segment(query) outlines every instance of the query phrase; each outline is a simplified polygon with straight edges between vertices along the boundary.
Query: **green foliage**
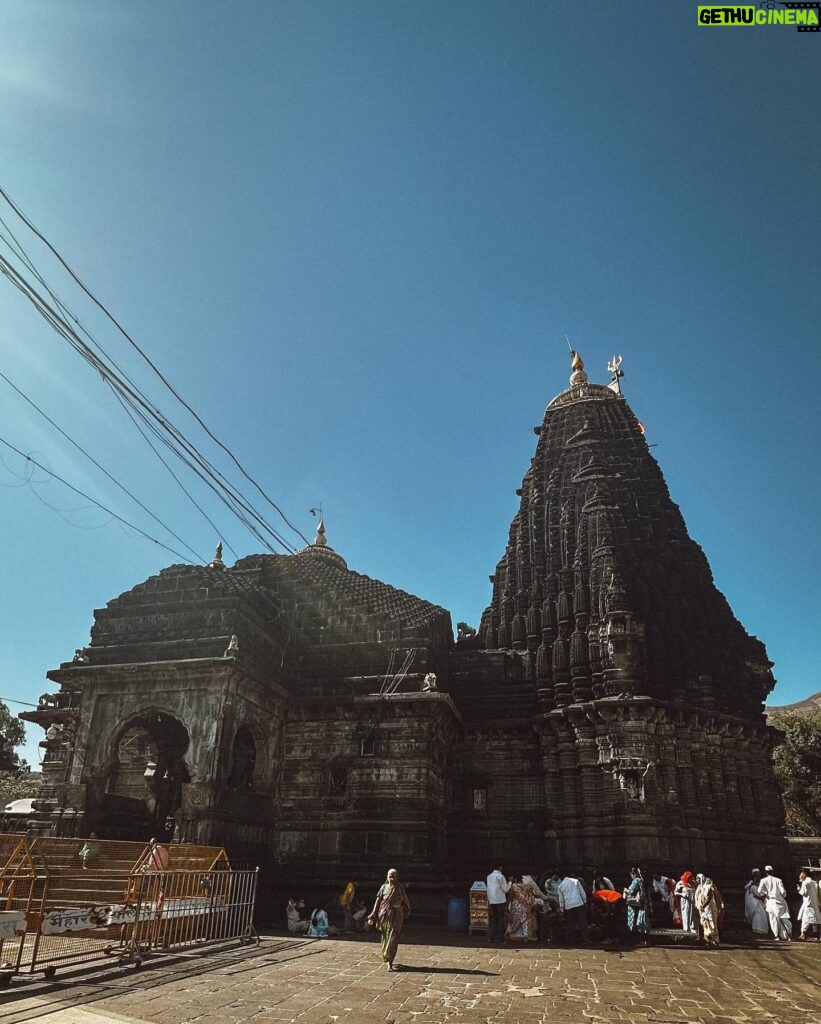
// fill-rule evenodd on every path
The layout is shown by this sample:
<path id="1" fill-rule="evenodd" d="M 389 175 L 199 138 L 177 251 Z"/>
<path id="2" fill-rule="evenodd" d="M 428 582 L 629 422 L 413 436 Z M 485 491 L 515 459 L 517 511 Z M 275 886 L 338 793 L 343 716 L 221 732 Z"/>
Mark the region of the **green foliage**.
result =
<path id="1" fill-rule="evenodd" d="M 42 785 L 42 779 L 40 775 L 34 775 L 30 772 L 8 771 L 0 771 L 0 814 L 7 803 L 17 799 L 34 798 L 39 795 Z"/>
<path id="2" fill-rule="evenodd" d="M 7 705 L 0 700 L 0 772 L 19 772 L 28 770 L 28 766 L 15 752 L 14 748 L 22 744 L 25 740 L 25 733 L 23 723 L 9 712 Z"/>
<path id="3" fill-rule="evenodd" d="M 783 791 L 788 834 L 794 836 L 821 836 L 821 711 L 806 715 L 784 714 L 772 717 L 769 722 L 784 733 L 783 741 L 774 749 L 773 760 L 776 777 Z"/>

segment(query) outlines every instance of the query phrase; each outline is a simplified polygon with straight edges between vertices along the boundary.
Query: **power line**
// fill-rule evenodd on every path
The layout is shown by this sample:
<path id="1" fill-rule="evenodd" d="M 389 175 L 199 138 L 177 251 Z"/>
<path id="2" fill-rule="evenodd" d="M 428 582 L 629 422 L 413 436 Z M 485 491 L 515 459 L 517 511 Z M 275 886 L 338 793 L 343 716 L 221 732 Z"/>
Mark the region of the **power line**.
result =
<path id="1" fill-rule="evenodd" d="M 159 540 L 104 505 L 80 489 L 71 484 L 63 478 L 4 439 L 0 436 L 0 443 L 23 458 L 49 473 L 55 479 L 102 510 L 108 513 L 122 524 L 129 527 L 145 538 L 149 540 L 188 563 L 193 564 L 189 558 Z"/>
<path id="2" fill-rule="evenodd" d="M 206 561 L 187 542 L 169 527 L 149 508 L 68 434 L 42 409 L 0 370 L 0 377 L 22 398 L 44 418 L 54 429 L 87 458 L 111 481 L 149 515 L 152 519 L 185 547 L 200 562 Z"/>
<path id="3" fill-rule="evenodd" d="M 245 469 L 230 449 L 220 441 L 191 406 L 186 402 L 154 363 L 107 308 L 91 291 L 76 274 L 59 252 L 19 208 L 4 189 L 0 185 L 0 194 L 23 222 L 51 252 L 81 289 L 101 311 L 150 367 L 177 400 L 194 418 L 210 438 L 226 453 L 243 475 L 281 517 L 288 527 L 300 537 L 307 545 L 311 542 L 290 522 L 281 509 Z"/>
<path id="4" fill-rule="evenodd" d="M 131 407 L 152 433 L 203 480 L 268 550 L 274 550 L 248 519 L 248 515 L 269 532 L 286 551 L 293 553 L 296 549 L 277 532 L 251 505 L 226 477 L 207 460 L 170 420 L 159 410 L 111 359 L 111 364 L 120 370 L 120 374 L 114 372 L 79 336 L 63 315 L 53 308 L 21 274 L 0 254 L 0 271 L 28 298 L 43 317 L 101 376 Z M 55 302 L 83 331 L 106 358 L 111 358 L 46 285 L 48 292 Z M 149 418 L 159 426 L 159 431 Z M 202 468 L 197 469 L 194 462 Z"/>
<path id="5" fill-rule="evenodd" d="M 203 508 L 199 505 L 145 433 L 132 411 L 119 393 L 112 387 L 115 397 L 123 409 L 145 441 L 189 500 L 199 511 L 215 532 L 217 536 L 222 536 L 222 534 Z M 236 560 L 238 556 L 228 541 L 224 541 L 226 546 Z"/>

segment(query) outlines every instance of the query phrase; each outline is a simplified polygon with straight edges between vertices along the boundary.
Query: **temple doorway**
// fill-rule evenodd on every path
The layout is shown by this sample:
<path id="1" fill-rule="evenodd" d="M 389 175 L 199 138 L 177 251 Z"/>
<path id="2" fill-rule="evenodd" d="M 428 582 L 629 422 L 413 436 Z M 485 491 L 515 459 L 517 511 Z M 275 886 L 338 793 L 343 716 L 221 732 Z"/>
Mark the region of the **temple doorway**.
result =
<path id="1" fill-rule="evenodd" d="M 172 839 L 176 823 L 176 814 L 182 799 L 182 784 L 191 780 L 183 757 L 189 745 L 188 732 L 178 719 L 164 712 L 151 710 L 131 719 L 120 731 L 113 745 L 113 757 L 105 788 L 99 832 L 104 838 L 146 841 L 153 837 L 166 842 Z"/>

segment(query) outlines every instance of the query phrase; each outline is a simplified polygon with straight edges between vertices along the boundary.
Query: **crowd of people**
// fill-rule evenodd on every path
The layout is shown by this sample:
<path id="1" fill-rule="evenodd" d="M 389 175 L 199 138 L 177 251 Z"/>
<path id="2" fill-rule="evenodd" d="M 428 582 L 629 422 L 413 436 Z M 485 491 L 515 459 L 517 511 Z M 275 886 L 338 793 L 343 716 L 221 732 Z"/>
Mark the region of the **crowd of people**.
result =
<path id="1" fill-rule="evenodd" d="M 503 863 L 498 863 L 486 878 L 488 939 L 492 943 L 543 942 L 560 945 L 613 944 L 627 942 L 649 944 L 653 925 L 678 928 L 701 939 L 708 947 L 718 947 L 725 914 L 725 901 L 716 883 L 704 874 L 685 870 L 678 879 L 658 873 L 650 875 L 637 867 L 631 868 L 627 882 L 619 890 L 608 876 L 596 870 L 584 878 L 578 872 L 549 870 L 536 879 L 531 875 L 506 875 Z M 380 932 L 382 961 L 394 971 L 400 934 L 411 909 L 407 892 L 393 867 L 378 890 L 371 912 L 357 894 L 357 885 L 350 881 L 336 901 L 342 913 L 341 927 L 330 924 L 326 902 L 318 902 L 308 915 L 304 899 L 290 899 L 286 908 L 288 931 L 295 934 L 321 938 L 373 928 Z M 768 864 L 763 873 L 754 868 L 744 890 L 744 917 L 755 935 L 790 942 L 793 930 L 785 884 Z M 801 898 L 798 918 L 800 939 L 821 941 L 821 870 L 806 868 L 800 872 L 796 892 Z"/>
<path id="2" fill-rule="evenodd" d="M 716 883 L 706 874 L 684 871 L 679 879 L 657 873 L 651 875 L 634 866 L 626 883 L 620 890 L 607 876 L 595 870 L 584 880 L 580 873 L 548 870 L 537 880 L 531 875 L 506 876 L 500 863 L 487 876 L 488 934 L 491 943 L 539 941 L 557 944 L 582 945 L 595 942 L 606 945 L 622 941 L 649 943 L 652 925 L 677 928 L 700 938 L 708 947 L 718 947 L 725 914 L 725 901 Z M 745 918 L 756 936 L 771 936 L 777 941 L 791 940 L 792 924 L 785 885 L 768 864 L 762 873 L 755 868 L 744 890 Z M 821 941 L 820 870 L 802 869 L 796 889 L 802 900 L 797 916 L 800 927 L 799 939 Z"/>

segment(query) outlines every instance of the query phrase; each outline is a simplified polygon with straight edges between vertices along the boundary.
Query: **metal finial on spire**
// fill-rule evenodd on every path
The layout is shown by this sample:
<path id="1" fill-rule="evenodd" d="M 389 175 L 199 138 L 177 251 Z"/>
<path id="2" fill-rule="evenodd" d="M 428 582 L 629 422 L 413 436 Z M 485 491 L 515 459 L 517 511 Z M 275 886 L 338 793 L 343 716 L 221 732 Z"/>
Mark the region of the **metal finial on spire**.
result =
<path id="1" fill-rule="evenodd" d="M 314 517 L 318 516 L 319 520 L 317 531 L 313 544 L 317 546 L 323 547 L 327 546 L 327 540 L 325 536 L 325 529 L 323 517 L 322 505 L 321 502 L 317 508 L 311 507 L 309 511 Z"/>
<path id="2" fill-rule="evenodd" d="M 571 350 L 571 368 L 572 372 L 570 378 L 570 383 L 572 386 L 588 383 L 588 376 L 584 369 L 584 364 L 582 359 L 576 350 Z"/>

